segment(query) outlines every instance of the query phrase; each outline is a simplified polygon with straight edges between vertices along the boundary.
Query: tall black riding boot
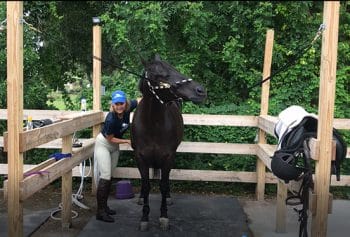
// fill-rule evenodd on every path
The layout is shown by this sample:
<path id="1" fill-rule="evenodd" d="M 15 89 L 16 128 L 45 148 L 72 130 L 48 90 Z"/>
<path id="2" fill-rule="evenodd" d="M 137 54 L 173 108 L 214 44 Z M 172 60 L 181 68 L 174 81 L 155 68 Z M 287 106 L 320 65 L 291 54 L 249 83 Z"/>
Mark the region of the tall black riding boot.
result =
<path id="1" fill-rule="evenodd" d="M 109 193 L 108 194 L 109 190 L 108 188 L 110 184 L 110 180 L 100 179 L 98 184 L 96 198 L 97 196 L 97 208 L 96 219 L 99 220 L 106 222 L 114 222 L 114 218 L 113 218 L 106 212 L 107 208 L 107 201 Z"/>
<path id="2" fill-rule="evenodd" d="M 109 215 L 116 215 L 116 211 L 112 209 L 111 210 L 106 202 L 106 213 Z M 112 181 L 110 180 L 109 179 L 108 189 L 107 194 L 108 192 L 107 197 L 107 201 L 108 199 L 108 197 L 110 193 Z"/>

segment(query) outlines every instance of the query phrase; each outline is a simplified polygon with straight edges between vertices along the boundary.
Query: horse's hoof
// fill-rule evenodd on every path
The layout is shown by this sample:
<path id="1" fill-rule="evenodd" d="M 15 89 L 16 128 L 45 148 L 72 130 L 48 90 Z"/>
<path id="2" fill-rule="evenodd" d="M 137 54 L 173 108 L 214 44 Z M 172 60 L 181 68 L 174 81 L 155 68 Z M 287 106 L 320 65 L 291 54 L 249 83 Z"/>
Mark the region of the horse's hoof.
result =
<path id="1" fill-rule="evenodd" d="M 167 205 L 172 205 L 173 203 L 172 199 L 169 197 L 170 198 L 166 198 Z"/>
<path id="2" fill-rule="evenodd" d="M 144 201 L 143 198 L 139 198 L 137 202 L 138 205 L 144 205 Z"/>
<path id="3" fill-rule="evenodd" d="M 170 230 L 169 229 L 169 219 L 164 217 L 160 217 L 162 218 L 159 218 L 160 226 L 160 228 L 164 231 Z"/>
<path id="4" fill-rule="evenodd" d="M 149 222 L 147 221 L 141 221 L 140 224 L 140 231 L 147 231 L 149 228 Z"/>

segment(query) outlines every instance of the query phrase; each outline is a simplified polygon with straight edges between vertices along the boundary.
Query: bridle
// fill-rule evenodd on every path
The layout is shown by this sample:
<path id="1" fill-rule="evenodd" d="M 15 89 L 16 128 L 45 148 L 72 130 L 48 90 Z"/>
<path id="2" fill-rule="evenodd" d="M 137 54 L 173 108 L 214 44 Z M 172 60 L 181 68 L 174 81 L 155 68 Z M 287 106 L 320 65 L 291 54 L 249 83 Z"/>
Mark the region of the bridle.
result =
<path id="1" fill-rule="evenodd" d="M 177 81 L 176 80 L 175 85 L 173 85 L 167 82 L 160 81 L 158 85 L 155 86 L 151 84 L 151 80 L 148 76 L 147 70 L 142 78 L 145 79 L 149 90 L 154 96 L 161 104 L 164 104 L 164 102 L 157 93 L 156 91 L 161 90 L 165 90 L 165 89 L 170 91 L 170 93 L 174 95 L 175 99 L 168 101 L 169 102 L 173 101 L 178 100 L 182 101 L 182 98 L 178 96 L 174 93 L 173 89 L 179 87 L 179 86 L 188 82 L 191 82 L 192 80 L 191 78 L 180 80 L 182 81 Z"/>

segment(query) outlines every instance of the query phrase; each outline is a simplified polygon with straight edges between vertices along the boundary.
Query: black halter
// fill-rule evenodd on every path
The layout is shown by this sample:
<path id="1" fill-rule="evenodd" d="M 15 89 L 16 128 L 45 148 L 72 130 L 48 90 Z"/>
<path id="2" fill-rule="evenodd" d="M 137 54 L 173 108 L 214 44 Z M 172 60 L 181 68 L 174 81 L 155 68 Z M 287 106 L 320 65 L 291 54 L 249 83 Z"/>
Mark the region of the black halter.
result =
<path id="1" fill-rule="evenodd" d="M 154 86 L 151 84 L 151 80 L 148 78 L 147 71 L 146 71 L 143 78 L 145 79 L 149 90 L 161 104 L 164 104 L 164 102 L 157 93 L 156 91 L 165 89 L 169 90 L 175 97 L 176 98 L 167 102 L 178 100 L 182 100 L 182 98 L 178 96 L 174 93 L 173 88 L 176 88 L 182 84 L 189 82 L 190 82 L 193 80 L 190 78 L 179 81 L 176 81 L 174 85 L 171 84 L 167 82 L 159 81 L 158 85 Z"/>

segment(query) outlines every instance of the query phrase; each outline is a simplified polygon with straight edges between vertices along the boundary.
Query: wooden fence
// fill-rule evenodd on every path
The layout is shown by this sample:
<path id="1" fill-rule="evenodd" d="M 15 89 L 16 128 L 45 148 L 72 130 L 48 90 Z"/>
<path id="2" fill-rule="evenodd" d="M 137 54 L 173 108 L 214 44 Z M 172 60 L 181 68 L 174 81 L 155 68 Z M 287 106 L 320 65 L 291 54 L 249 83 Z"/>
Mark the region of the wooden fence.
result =
<path id="1" fill-rule="evenodd" d="M 22 145 L 20 149 L 23 152 L 33 148 L 58 149 L 62 149 L 62 137 L 80 130 L 96 125 L 94 122 L 101 122 L 103 119 L 99 113 L 74 111 L 34 110 L 24 110 L 24 114 L 33 114 L 33 120 L 48 118 L 52 119 L 55 123 L 45 127 L 24 132 L 21 141 Z M 238 155 L 256 155 L 270 169 L 271 156 L 275 150 L 275 145 L 265 144 L 220 143 L 206 142 L 182 142 L 176 152 L 183 153 L 221 154 Z M 253 127 L 261 129 L 273 136 L 273 127 L 278 118 L 271 116 L 246 116 L 224 115 L 209 115 L 183 114 L 185 125 L 227 126 L 238 127 Z M 236 171 L 200 170 L 173 169 L 170 176 L 172 180 L 179 180 L 233 182 L 256 183 L 257 179 L 256 172 Z M 74 162 L 75 166 L 79 165 L 81 161 L 92 156 L 94 151 L 90 148 L 93 146 L 94 138 L 89 139 L 79 139 L 83 144 L 83 148 L 72 148 L 73 154 L 84 154 L 84 157 Z M 139 172 L 136 168 L 126 167 L 117 167 L 112 175 L 117 178 L 129 178 L 136 179 L 140 178 Z M 36 170 L 46 170 L 50 164 L 52 169 L 57 169 L 52 164 L 56 162 L 51 158 L 41 164 L 33 165 L 24 165 L 24 172 L 28 172 Z M 335 127 L 339 129 L 350 129 L 350 119 L 335 119 Z M 332 180 L 332 186 L 346 186 L 350 185 L 350 176 L 342 176 L 341 181 Z M 277 183 L 276 177 L 268 172 L 264 183 Z M 0 174 L 7 174 L 7 164 L 0 164 Z M 129 145 L 123 144 L 119 147 L 127 152 L 133 150 Z M 45 186 L 61 176 L 49 176 L 48 182 L 44 182 Z M 0 110 L 0 120 L 6 120 L 6 110 Z M 78 168 L 73 166 L 74 176 L 80 176 Z M 5 152 L 4 138 L 0 136 L 0 147 L 4 146 Z M 347 157 L 350 158 L 350 148 L 347 149 Z M 32 137 L 36 137 L 36 139 L 29 139 Z M 89 150 L 86 152 L 81 152 L 84 150 Z M 25 195 L 25 199 L 29 195 Z"/>
<path id="2" fill-rule="evenodd" d="M 74 132 L 97 125 L 103 122 L 107 113 L 90 111 L 85 112 L 75 111 L 31 110 L 24 110 L 24 121 L 27 115 L 33 114 L 33 120 L 49 118 L 56 122 L 52 124 L 44 127 L 22 132 L 20 135 L 20 151 L 23 152 L 34 148 L 55 149 L 72 149 L 73 158 L 56 161 L 53 157 L 39 164 L 35 165 L 23 165 L 23 172 L 43 171 L 47 172 L 40 175 L 36 175 L 25 177 L 20 183 L 20 200 L 23 201 L 55 180 L 59 178 L 68 171 L 72 170 L 72 176 L 81 176 L 78 166 L 81 162 L 93 156 L 94 139 L 79 139 L 84 145 L 80 148 L 71 148 L 72 141 L 66 139 L 71 139 Z M 188 142 L 181 143 L 177 151 L 181 153 L 199 153 L 241 155 L 255 155 L 270 171 L 271 157 L 276 149 L 275 145 L 256 143 L 258 144 L 226 143 L 200 142 Z M 258 116 L 212 115 L 183 114 L 185 125 L 225 126 L 238 127 L 249 127 L 258 128 L 273 136 L 273 130 L 278 118 L 268 115 Z M 203 181 L 259 183 L 257 172 L 206 170 L 173 169 L 170 175 L 171 180 Z M 113 173 L 113 177 L 122 178 L 139 179 L 140 176 L 137 168 L 129 167 L 117 167 Z M 298 186 L 292 182 L 287 187 L 270 172 L 267 172 L 262 183 L 277 184 L 283 187 L 279 190 L 286 190 L 288 187 L 292 192 Z M 350 130 L 350 119 L 334 119 L 334 125 L 336 129 L 346 129 Z M 350 176 L 342 175 L 341 181 L 337 181 L 332 176 L 331 186 L 350 186 Z M 285 219 L 281 218 L 277 225 L 277 232 L 285 232 Z M 0 164 L 0 174 L 8 174 L 8 168 L 7 164 Z M 6 152 L 6 132 L 5 139 L 0 136 L 0 146 L 3 146 Z M 6 110 L 0 110 L 0 120 L 6 120 Z M 282 206 L 277 214 L 279 217 L 284 215 L 285 206 L 281 204 Z M 121 150 L 130 151 L 133 149 L 128 145 L 122 144 Z M 259 194 L 257 189 L 257 197 L 260 196 L 263 200 L 264 193 Z M 350 158 L 350 148 L 347 149 L 347 158 Z M 4 184 L 5 195 L 7 188 L 7 180 Z M 153 177 L 151 169 L 149 177 Z M 66 144 L 62 141 L 66 140 Z"/>

